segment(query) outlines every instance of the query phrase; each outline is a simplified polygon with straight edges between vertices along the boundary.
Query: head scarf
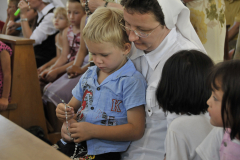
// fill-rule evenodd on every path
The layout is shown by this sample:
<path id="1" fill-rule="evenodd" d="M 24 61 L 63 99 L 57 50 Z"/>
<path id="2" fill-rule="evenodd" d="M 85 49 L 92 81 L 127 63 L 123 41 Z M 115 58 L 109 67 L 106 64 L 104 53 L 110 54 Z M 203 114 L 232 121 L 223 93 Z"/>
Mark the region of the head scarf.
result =
<path id="1" fill-rule="evenodd" d="M 65 7 L 61 0 L 42 0 L 43 2 L 48 3 L 52 3 L 56 8 L 59 7 Z"/>
<path id="2" fill-rule="evenodd" d="M 183 4 L 180 0 L 158 0 L 158 2 L 162 9 L 164 16 L 164 20 L 167 28 L 170 29 L 174 28 L 175 27 L 178 29 L 183 36 L 193 43 L 198 46 L 199 49 L 201 49 L 201 51 L 207 53 L 200 40 L 190 21 L 190 13 L 189 9 L 185 6 Z"/>

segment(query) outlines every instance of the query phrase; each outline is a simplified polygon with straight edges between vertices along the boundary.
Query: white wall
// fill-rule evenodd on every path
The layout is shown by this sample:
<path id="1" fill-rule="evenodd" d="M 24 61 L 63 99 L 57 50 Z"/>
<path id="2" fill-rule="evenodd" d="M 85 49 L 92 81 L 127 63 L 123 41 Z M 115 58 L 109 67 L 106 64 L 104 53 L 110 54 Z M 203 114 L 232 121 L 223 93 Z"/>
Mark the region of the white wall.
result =
<path id="1" fill-rule="evenodd" d="M 0 20 L 5 22 L 5 21 L 7 17 L 7 10 L 6 12 L 7 8 L 7 0 L 0 0 Z M 60 0 L 66 5 L 67 0 Z"/>
<path id="2" fill-rule="evenodd" d="M 0 0 L 0 20 L 5 22 L 5 21 L 7 17 L 7 10 L 6 12 L 7 8 L 7 0 Z"/>

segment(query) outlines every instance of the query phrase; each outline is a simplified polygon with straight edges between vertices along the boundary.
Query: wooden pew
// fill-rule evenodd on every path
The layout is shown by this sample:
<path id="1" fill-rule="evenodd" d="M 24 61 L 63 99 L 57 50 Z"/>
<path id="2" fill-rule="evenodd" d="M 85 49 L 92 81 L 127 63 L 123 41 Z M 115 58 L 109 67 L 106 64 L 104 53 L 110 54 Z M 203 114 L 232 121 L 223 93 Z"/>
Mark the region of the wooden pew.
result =
<path id="1" fill-rule="evenodd" d="M 13 159 L 22 160 L 70 160 L 70 158 L 66 156 L 52 147 L 48 145 L 47 144 L 28 132 L 10 121 L 2 116 L 0 114 L 0 148 L 1 152 L 0 157 L 1 160 L 15 160 Z"/>
<path id="2" fill-rule="evenodd" d="M 23 38 L 5 35 L 0 34 L 0 40 L 5 43 L 9 45 L 13 50 L 12 63 L 12 74 L 11 97 L 11 102 L 9 105 L 7 110 L 0 113 L 2 115 L 18 125 L 26 129 L 32 126 L 38 126 L 42 127 L 44 131 L 47 138 L 48 138 L 48 134 L 47 130 L 46 123 L 41 95 L 40 87 L 38 79 L 37 70 L 34 52 L 33 47 L 34 40 Z"/>

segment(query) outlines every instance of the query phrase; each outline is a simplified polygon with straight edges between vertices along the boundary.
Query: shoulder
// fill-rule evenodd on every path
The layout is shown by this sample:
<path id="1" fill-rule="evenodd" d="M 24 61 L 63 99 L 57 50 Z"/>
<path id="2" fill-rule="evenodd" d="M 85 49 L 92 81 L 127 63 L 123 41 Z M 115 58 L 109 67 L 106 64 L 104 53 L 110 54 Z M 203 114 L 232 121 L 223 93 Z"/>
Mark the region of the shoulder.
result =
<path id="1" fill-rule="evenodd" d="M 54 18 L 54 13 L 48 13 L 48 15 L 47 13 L 43 19 L 43 21 L 51 22 L 51 23 L 53 26 L 52 22 L 53 16 Z"/>
<path id="2" fill-rule="evenodd" d="M 5 51 L 7 52 L 4 52 L 4 54 L 7 53 L 10 55 L 12 55 L 12 50 L 9 46 L 4 43 L 0 41 L 0 51 L 2 55 L 3 53 L 2 51 Z"/>
<path id="3" fill-rule="evenodd" d="M 195 49 L 199 50 L 199 48 L 194 43 L 187 39 L 178 31 L 176 31 L 177 33 L 176 41 L 175 46 L 177 50 L 184 50 Z"/>
<path id="4" fill-rule="evenodd" d="M 60 33 L 59 33 L 55 35 L 55 42 L 59 41 L 58 40 L 58 36 L 59 38 Z"/>
<path id="5" fill-rule="evenodd" d="M 66 36 L 68 32 L 69 28 L 70 27 L 66 27 L 63 31 L 63 35 L 61 36 Z"/>
<path id="6" fill-rule="evenodd" d="M 223 137 L 223 129 L 219 127 L 214 127 L 211 131 L 198 147 L 196 149 L 197 154 L 203 159 L 206 160 L 220 159 L 219 154 L 219 152 L 221 144 Z"/>
<path id="7" fill-rule="evenodd" d="M 86 78 L 90 78 L 94 76 L 96 72 L 95 72 L 97 68 L 97 66 L 92 66 L 87 68 L 89 69 L 81 76 L 86 79 Z"/>
<path id="8" fill-rule="evenodd" d="M 122 80 L 126 80 L 123 82 L 130 85 L 135 85 L 133 84 L 139 85 L 137 84 L 141 83 L 145 84 L 146 82 L 146 81 L 143 75 L 138 71 L 136 69 L 132 61 L 129 58 L 129 62 L 127 63 L 129 63 L 127 67 L 126 73 L 123 74 L 121 78 Z"/>
<path id="9" fill-rule="evenodd" d="M 197 127 L 205 126 L 206 125 L 211 126 L 209 122 L 209 120 L 206 116 L 202 115 L 193 115 L 189 116 L 187 115 L 183 115 L 178 117 L 172 121 L 169 127 L 170 130 L 176 130 L 174 131 L 182 130 L 186 130 L 190 129 L 195 128 L 194 125 L 198 124 L 202 124 L 201 125 Z M 183 124 L 185 125 L 182 125 Z"/>

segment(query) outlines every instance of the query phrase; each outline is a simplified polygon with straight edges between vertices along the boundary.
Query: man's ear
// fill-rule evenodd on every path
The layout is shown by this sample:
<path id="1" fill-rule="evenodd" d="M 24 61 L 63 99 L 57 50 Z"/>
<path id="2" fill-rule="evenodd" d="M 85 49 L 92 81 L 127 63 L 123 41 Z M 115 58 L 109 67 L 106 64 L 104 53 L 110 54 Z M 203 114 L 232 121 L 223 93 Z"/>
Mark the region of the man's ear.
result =
<path id="1" fill-rule="evenodd" d="M 131 44 L 129 43 L 125 43 L 124 46 L 124 53 L 125 55 L 129 54 L 129 53 L 131 49 Z"/>

